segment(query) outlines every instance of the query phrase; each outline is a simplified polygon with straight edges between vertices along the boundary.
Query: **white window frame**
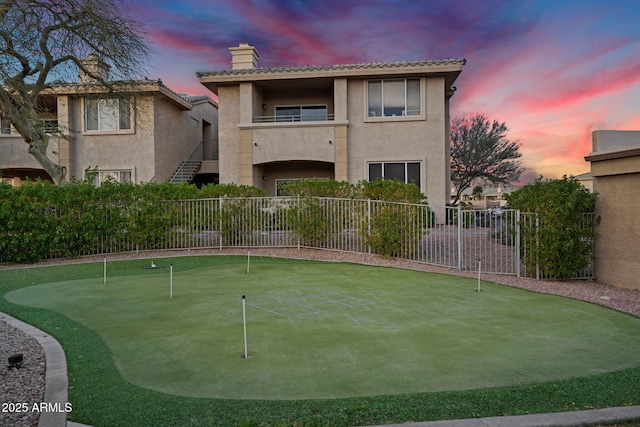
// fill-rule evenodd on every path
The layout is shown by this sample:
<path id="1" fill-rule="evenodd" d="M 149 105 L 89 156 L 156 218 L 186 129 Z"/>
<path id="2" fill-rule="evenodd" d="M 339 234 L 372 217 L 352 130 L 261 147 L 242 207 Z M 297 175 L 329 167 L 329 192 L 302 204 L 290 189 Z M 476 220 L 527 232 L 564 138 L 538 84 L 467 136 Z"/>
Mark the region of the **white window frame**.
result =
<path id="1" fill-rule="evenodd" d="M 405 121 L 424 120 L 426 116 L 425 94 L 426 88 L 424 79 L 419 77 L 409 77 L 405 78 L 373 79 L 363 80 L 364 88 L 364 118 L 365 122 L 390 121 Z M 401 115 L 384 115 L 384 82 L 392 82 L 395 81 L 404 81 L 404 94 L 405 108 Z M 406 115 L 408 107 L 408 91 L 407 80 L 417 80 L 419 83 L 419 103 L 420 109 L 419 114 Z M 382 116 L 372 115 L 372 110 L 370 110 L 369 95 L 370 95 L 369 86 L 370 82 L 380 82 L 382 86 L 381 89 L 381 100 Z"/>
<path id="2" fill-rule="evenodd" d="M 130 100 L 129 113 L 129 129 L 120 129 L 119 116 L 119 110 L 111 119 L 118 122 L 118 128 L 105 128 L 101 129 L 100 120 L 98 123 L 98 129 L 88 129 L 89 125 L 88 123 L 89 115 L 87 112 L 88 105 L 87 100 L 98 100 L 98 107 L 97 116 L 99 121 L 101 116 L 100 109 L 100 105 L 106 105 L 111 102 L 118 101 L 118 105 L 121 99 L 125 97 L 116 97 L 112 98 L 108 97 L 84 97 L 82 102 L 83 122 L 83 133 L 88 135 L 95 134 L 131 134 L 135 133 L 135 118 L 134 97 L 126 97 Z M 110 114 L 112 114 L 114 109 L 112 109 Z"/>
<path id="3" fill-rule="evenodd" d="M 95 182 L 95 186 L 98 187 L 110 177 L 115 177 L 116 182 L 121 183 L 125 183 L 134 182 L 133 170 L 129 169 L 105 169 L 103 170 L 96 170 Z M 126 179 L 128 174 L 128 180 Z"/>

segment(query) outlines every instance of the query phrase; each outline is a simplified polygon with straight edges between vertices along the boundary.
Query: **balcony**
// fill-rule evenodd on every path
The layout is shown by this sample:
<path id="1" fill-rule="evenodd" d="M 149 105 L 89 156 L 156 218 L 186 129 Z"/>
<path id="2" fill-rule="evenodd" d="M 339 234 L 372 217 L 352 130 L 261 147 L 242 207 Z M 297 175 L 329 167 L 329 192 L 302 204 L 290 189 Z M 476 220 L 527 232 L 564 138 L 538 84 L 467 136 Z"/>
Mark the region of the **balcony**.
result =
<path id="1" fill-rule="evenodd" d="M 254 116 L 253 121 L 255 123 L 282 123 L 305 122 L 330 121 L 333 121 L 335 118 L 333 114 L 322 113 L 318 113 L 314 114 L 291 114 L 285 115 L 281 114 L 268 116 Z"/>
<path id="2" fill-rule="evenodd" d="M 267 124 L 253 126 L 253 141 L 252 154 L 253 164 L 287 161 L 317 161 L 333 163 L 335 160 L 335 156 L 333 140 L 335 139 L 335 130 L 333 125 L 328 125 L 324 122 L 316 122 L 317 126 L 305 126 L 306 122 L 297 122 L 298 126 L 275 123 L 271 126 Z"/>
<path id="3" fill-rule="evenodd" d="M 46 134 L 51 134 L 55 135 L 61 133 L 61 131 L 59 127 L 58 120 L 50 119 L 42 120 L 41 122 L 44 128 Z M 3 119 L 2 126 L 0 129 L 0 135 L 8 135 L 19 136 L 19 134 L 14 127 L 7 123 Z"/>

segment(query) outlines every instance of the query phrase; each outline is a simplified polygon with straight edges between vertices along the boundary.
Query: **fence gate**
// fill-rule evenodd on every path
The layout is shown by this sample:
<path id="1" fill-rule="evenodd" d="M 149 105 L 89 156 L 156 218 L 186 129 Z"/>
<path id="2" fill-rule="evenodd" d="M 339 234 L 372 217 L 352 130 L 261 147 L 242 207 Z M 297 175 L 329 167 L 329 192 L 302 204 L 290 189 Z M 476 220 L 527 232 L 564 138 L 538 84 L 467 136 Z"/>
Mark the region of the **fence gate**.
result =
<path id="1" fill-rule="evenodd" d="M 518 224 L 519 212 L 515 210 L 464 210 L 457 207 L 446 207 L 438 209 L 434 209 L 436 213 L 436 221 L 425 236 L 423 243 L 423 249 L 416 261 L 458 269 L 462 271 L 477 271 L 479 266 L 483 272 L 516 275 L 519 270 L 519 229 Z"/>

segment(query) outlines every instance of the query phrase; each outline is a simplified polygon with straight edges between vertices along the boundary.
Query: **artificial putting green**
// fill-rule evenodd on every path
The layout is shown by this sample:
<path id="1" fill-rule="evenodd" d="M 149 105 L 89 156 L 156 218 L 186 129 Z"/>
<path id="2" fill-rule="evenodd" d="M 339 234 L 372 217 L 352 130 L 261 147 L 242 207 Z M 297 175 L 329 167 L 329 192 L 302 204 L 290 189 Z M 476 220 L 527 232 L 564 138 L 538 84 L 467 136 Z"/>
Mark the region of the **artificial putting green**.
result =
<path id="1" fill-rule="evenodd" d="M 176 395 L 238 399 L 307 399 L 472 389 L 556 380 L 618 370 L 640 365 L 640 319 L 587 303 L 483 282 L 477 293 L 477 280 L 412 271 L 352 264 L 253 258 L 249 275 L 245 257 L 208 257 L 210 265 L 189 265 L 189 258 L 155 260 L 158 269 L 144 269 L 150 262 L 145 260 L 109 264 L 107 284 L 103 284 L 102 264 L 95 264 L 95 278 L 36 284 L 7 293 L 4 298 L 14 303 L 54 310 L 96 331 L 110 348 L 116 364 L 125 380 L 142 387 Z M 250 358 L 244 359 L 242 295 L 246 295 L 247 341 Z M 173 271 L 173 298 L 169 299 L 171 263 Z"/>

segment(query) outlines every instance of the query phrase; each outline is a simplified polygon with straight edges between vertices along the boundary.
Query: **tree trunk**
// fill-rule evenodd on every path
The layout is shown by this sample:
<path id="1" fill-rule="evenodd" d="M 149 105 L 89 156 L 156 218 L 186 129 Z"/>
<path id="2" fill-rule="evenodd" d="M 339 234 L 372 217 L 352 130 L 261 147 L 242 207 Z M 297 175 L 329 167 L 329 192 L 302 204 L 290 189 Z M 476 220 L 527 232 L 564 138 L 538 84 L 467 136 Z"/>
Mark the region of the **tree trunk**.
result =
<path id="1" fill-rule="evenodd" d="M 32 142 L 29 146 L 28 151 L 51 177 L 55 184 L 59 186 L 64 186 L 66 183 L 66 168 L 55 163 L 46 155 L 46 151 L 48 144 L 48 136 L 46 135 L 47 143 L 39 142 L 40 143 Z"/>
<path id="2" fill-rule="evenodd" d="M 29 145 L 28 151 L 50 176 L 55 184 L 63 187 L 66 183 L 66 168 L 57 164 L 52 160 L 46 154 L 49 143 L 49 137 L 42 128 L 35 124 L 30 120 L 25 120 L 14 125 L 18 131 L 23 137 L 24 141 Z M 20 123 L 28 123 L 24 128 Z"/>

